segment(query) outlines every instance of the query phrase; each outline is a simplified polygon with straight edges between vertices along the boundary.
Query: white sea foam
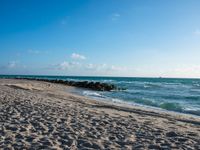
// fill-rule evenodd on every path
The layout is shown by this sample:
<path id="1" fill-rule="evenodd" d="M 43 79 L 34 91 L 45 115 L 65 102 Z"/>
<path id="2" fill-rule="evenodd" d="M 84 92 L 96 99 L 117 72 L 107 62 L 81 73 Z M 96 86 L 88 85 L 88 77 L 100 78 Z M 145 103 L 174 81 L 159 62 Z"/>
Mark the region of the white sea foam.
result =
<path id="1" fill-rule="evenodd" d="M 112 98 L 111 100 L 112 102 L 121 103 L 127 103 L 124 101 L 116 98 Z"/>
<path id="2" fill-rule="evenodd" d="M 114 82 L 114 80 L 103 80 L 100 82 Z"/>
<path id="3" fill-rule="evenodd" d="M 99 93 L 94 91 L 83 91 L 83 95 L 90 96 L 101 97 L 103 96 Z"/>

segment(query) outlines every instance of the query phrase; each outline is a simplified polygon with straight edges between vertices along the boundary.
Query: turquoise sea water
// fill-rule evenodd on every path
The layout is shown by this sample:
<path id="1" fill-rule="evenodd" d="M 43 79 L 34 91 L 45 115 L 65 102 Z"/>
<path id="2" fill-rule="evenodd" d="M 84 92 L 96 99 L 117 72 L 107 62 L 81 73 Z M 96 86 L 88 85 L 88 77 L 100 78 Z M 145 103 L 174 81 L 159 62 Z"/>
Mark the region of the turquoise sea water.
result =
<path id="1" fill-rule="evenodd" d="M 35 78 L 58 79 L 66 80 L 89 81 L 97 81 L 109 83 L 113 84 L 121 88 L 126 88 L 126 90 L 122 91 L 101 92 L 97 91 L 93 91 L 85 89 L 78 89 L 75 91 L 76 93 L 101 100 L 106 100 L 110 101 L 123 103 L 123 102 L 134 105 L 141 105 L 153 107 L 166 110 L 197 115 L 200 115 L 200 79 L 195 79 L 161 78 L 139 78 L 117 77 L 84 77 L 62 76 L 9 76 L 1 75 L 0 78 L 26 77 Z"/>

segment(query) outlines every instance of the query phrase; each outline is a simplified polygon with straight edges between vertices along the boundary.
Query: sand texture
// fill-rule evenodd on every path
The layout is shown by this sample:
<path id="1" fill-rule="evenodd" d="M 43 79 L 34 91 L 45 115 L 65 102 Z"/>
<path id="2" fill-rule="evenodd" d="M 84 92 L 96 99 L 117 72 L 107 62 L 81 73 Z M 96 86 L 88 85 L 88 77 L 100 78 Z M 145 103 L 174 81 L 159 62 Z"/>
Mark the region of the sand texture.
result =
<path id="1" fill-rule="evenodd" d="M 88 98 L 68 93 L 71 87 L 46 82 L 8 79 L 0 79 L 0 149 L 34 149 L 70 149 L 74 150 L 79 149 L 111 149 L 115 150 L 120 149 L 142 149 L 168 150 L 173 149 L 196 150 L 200 149 L 200 118 L 187 115 L 183 115 L 172 113 L 160 112 L 138 107 L 131 107 L 96 101 Z"/>

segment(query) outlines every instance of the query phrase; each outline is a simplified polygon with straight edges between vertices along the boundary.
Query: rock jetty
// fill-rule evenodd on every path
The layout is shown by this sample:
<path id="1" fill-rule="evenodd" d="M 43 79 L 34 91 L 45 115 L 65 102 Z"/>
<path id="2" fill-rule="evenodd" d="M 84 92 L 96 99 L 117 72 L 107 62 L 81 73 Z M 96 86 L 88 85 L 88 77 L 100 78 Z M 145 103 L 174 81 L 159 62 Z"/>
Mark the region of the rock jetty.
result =
<path id="1" fill-rule="evenodd" d="M 39 78 L 41 79 L 35 78 L 14 78 L 17 79 L 33 80 L 39 81 L 43 81 L 46 82 L 55 83 L 71 86 L 82 88 L 85 88 L 97 91 L 105 91 L 120 90 L 124 90 L 120 88 L 117 88 L 115 85 L 106 83 L 97 82 L 81 81 L 75 81 L 61 80 L 57 80 L 43 79 Z"/>

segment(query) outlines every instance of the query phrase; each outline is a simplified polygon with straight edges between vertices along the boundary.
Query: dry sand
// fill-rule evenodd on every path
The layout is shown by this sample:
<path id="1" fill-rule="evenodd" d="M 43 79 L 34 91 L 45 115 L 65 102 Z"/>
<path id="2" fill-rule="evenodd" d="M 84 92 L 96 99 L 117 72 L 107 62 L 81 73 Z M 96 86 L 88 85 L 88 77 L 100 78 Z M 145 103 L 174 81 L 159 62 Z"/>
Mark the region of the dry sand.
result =
<path id="1" fill-rule="evenodd" d="M 150 109 L 135 107 L 116 105 L 108 103 L 97 101 L 80 96 L 71 94 L 67 92 L 71 87 L 55 84 L 45 82 L 9 79 L 0 79 L 0 149 L 86 149 L 143 149 L 160 149 L 164 150 L 173 149 L 197 150 L 200 149 L 200 118 L 187 115 L 155 111 Z"/>

